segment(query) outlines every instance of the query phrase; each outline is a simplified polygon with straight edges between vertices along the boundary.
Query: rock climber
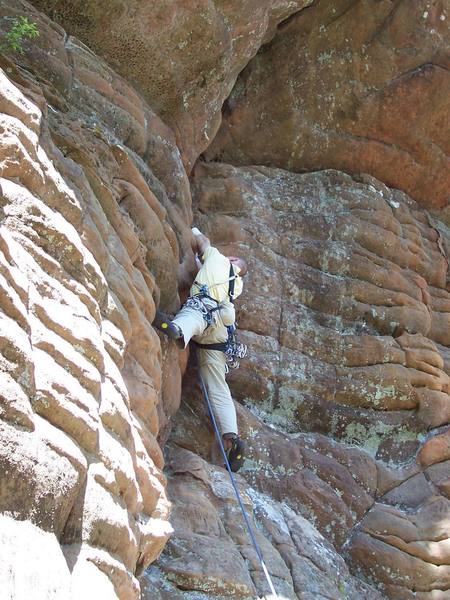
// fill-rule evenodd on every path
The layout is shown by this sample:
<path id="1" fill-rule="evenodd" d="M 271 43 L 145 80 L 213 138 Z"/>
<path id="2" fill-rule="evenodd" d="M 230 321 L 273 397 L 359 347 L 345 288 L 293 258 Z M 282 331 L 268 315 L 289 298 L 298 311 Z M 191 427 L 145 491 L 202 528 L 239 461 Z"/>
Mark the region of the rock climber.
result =
<path id="1" fill-rule="evenodd" d="M 180 348 L 185 348 L 191 339 L 196 342 L 199 370 L 207 391 L 222 437 L 231 470 L 236 471 L 242 466 L 244 455 L 244 443 L 238 436 L 236 411 L 225 376 L 228 371 L 228 365 L 236 356 L 242 358 L 245 354 L 245 346 L 233 342 L 233 331 L 235 327 L 235 308 L 233 302 L 242 292 L 243 286 L 242 278 L 247 273 L 247 264 L 243 258 L 231 256 L 227 257 L 220 253 L 218 249 L 212 246 L 207 236 L 194 227 L 192 231 L 193 235 L 192 248 L 195 253 L 198 271 L 191 287 L 189 297 L 180 310 L 172 319 L 161 311 L 157 311 L 153 325 L 171 339 L 175 340 Z"/>

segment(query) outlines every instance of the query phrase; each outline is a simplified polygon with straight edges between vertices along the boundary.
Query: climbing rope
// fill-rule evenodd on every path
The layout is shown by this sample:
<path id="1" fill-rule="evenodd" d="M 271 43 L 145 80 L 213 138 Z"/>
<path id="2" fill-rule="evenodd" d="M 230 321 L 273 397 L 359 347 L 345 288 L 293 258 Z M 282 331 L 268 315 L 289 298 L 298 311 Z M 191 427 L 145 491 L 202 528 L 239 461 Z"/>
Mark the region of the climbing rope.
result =
<path id="1" fill-rule="evenodd" d="M 223 444 L 222 437 L 219 430 L 206 387 L 198 369 L 198 376 L 203 395 L 206 401 L 215 432 L 233 488 L 243 516 L 243 518 L 253 545 L 264 573 L 270 589 L 273 596 L 273 600 L 279 599 L 264 561 L 260 548 L 256 539 L 251 525 L 245 510 L 236 482 L 233 472 L 231 470 L 226 452 Z"/>

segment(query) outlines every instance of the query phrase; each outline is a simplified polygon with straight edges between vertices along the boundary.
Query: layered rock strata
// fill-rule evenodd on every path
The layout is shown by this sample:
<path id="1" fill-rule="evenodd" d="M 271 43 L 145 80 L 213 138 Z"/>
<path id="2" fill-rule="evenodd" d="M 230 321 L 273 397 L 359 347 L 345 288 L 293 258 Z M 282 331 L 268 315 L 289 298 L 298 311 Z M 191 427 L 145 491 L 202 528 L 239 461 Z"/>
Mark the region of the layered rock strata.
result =
<path id="1" fill-rule="evenodd" d="M 0 287 L 1 438 L 0 453 L 1 567 L 2 597 L 43 599 L 87 597 L 137 599 L 140 590 L 136 575 L 158 556 L 171 532 L 163 455 L 157 437 L 178 405 L 181 379 L 177 350 L 162 346 L 151 324 L 158 300 L 176 305 L 178 265 L 183 255 L 183 236 L 190 218 L 190 196 L 186 176 L 171 133 L 128 85 L 91 52 L 48 19 L 21 2 L 1 2 L 0 25 L 7 28 L 9 17 L 26 13 L 39 27 L 40 37 L 16 64 L 3 55 L 0 59 Z M 162 360 L 171 373 L 171 384 L 162 389 L 165 378 Z"/>
<path id="2" fill-rule="evenodd" d="M 247 254 L 251 268 L 239 312 L 242 337 L 251 347 L 251 355 L 231 377 L 233 393 L 246 407 L 238 407 L 241 432 L 249 444 L 249 457 L 241 474 L 252 488 L 310 520 L 348 558 L 353 572 L 376 584 L 389 599 L 445 598 L 449 581 L 448 534 L 444 532 L 449 520 L 448 471 L 449 374 L 448 349 L 449 293 L 447 289 L 448 262 L 444 249 L 446 238 L 435 228 L 436 222 L 408 197 L 366 176 L 359 181 L 334 171 L 303 175 L 265 168 L 237 168 L 213 163 L 197 167 L 193 188 L 198 208 L 197 222 L 231 254 Z M 177 415 L 172 441 L 209 459 L 211 434 L 206 428 L 200 437 L 198 422 L 207 421 L 197 389 L 187 382 L 184 405 Z M 161 563 L 170 580 L 188 561 L 192 546 L 179 544 L 173 559 Z M 293 581 L 299 571 L 286 560 Z M 295 591 L 300 599 L 309 589 L 300 585 Z M 213 526 L 207 534 L 214 539 Z M 276 546 L 276 536 L 268 538 Z"/>
<path id="3" fill-rule="evenodd" d="M 144 4 L 117 4 L 82 4 L 93 17 L 79 26 L 88 39 L 122 15 L 111 47 L 100 37 L 105 55 L 138 24 L 160 65 L 184 63 L 155 107 L 176 127 L 176 135 L 157 117 L 138 92 L 80 42 L 22 0 L 5 0 L 0 7 L 0 30 L 8 28 L 11 17 L 25 14 L 38 25 L 41 36 L 13 60 L 1 54 L 0 105 L 0 283 L 1 443 L 0 458 L 0 576 L 2 593 L 17 600 L 33 595 L 33 600 L 78 598 L 182 600 L 248 598 L 267 592 L 265 579 L 245 531 L 220 460 L 195 381 L 195 364 L 189 364 L 180 411 L 181 377 L 188 356 L 157 336 L 150 324 L 157 304 L 175 312 L 192 257 L 188 236 L 192 216 L 190 186 L 176 142 L 182 142 L 185 165 L 190 166 L 219 124 L 218 108 L 239 71 L 260 44 L 274 35 L 276 23 L 305 6 L 306 2 L 239 3 L 241 14 L 231 17 L 211 3 L 193 17 L 192 7 L 152 7 L 152 16 L 169 17 L 169 42 L 164 47 Z M 239 305 L 239 321 L 253 354 L 231 378 L 242 433 L 249 445 L 248 459 L 237 481 L 277 591 L 286 599 L 444 600 L 450 587 L 448 539 L 449 505 L 449 356 L 448 228 L 405 195 L 368 176 L 351 177 L 335 171 L 299 175 L 275 169 L 199 163 L 193 177 L 197 224 L 225 251 L 247 254 L 252 269 Z M 380 2 L 343 4 L 338 26 L 363 5 L 373 8 L 370 24 L 385 15 L 379 38 L 417 35 L 400 27 L 405 4 Z M 199 49 L 179 54 L 171 48 L 184 30 L 180 13 L 197 28 L 204 19 L 206 37 L 221 41 L 198 61 Z M 120 65 L 149 83 L 147 98 L 159 92 L 139 66 L 150 64 L 146 53 L 124 53 Z M 319 2 L 281 27 L 280 36 L 314 20 L 325 5 Z M 439 48 L 444 48 L 445 5 L 428 1 L 425 19 L 439 20 Z M 442 161 L 429 180 L 431 205 L 442 205 Z M 74 3 L 52 2 L 45 7 L 72 18 L 82 9 Z M 377 172 L 378 158 L 367 168 L 390 183 L 391 153 L 384 172 Z M 429 128 L 424 126 L 432 147 L 445 127 Z M 406 182 L 419 181 L 420 168 L 403 169 Z M 170 433 L 165 476 L 162 448 Z M 188 90 L 182 109 L 174 90 Z M 419 60 L 430 53 L 427 36 Z M 208 59 L 221 65 L 211 76 Z M 275 150 L 278 135 L 265 140 Z M 277 35 L 267 54 L 281 43 Z M 192 42 L 185 35 L 180 52 Z M 396 52 L 401 63 L 410 52 Z"/>
<path id="4" fill-rule="evenodd" d="M 168 454 L 169 494 L 175 501 L 172 517 L 175 533 L 157 564 L 148 569 L 141 579 L 144 600 L 181 600 L 191 598 L 219 599 L 230 598 L 251 599 L 258 597 L 273 598 L 246 528 L 227 473 L 222 469 L 204 461 L 198 455 L 174 445 Z M 353 599 L 382 600 L 383 596 L 371 586 L 350 575 L 347 565 L 329 541 L 324 538 L 311 523 L 289 507 L 288 502 L 279 502 L 248 484 L 243 477 L 238 476 L 238 485 L 244 505 L 279 598 L 297 600 Z"/>

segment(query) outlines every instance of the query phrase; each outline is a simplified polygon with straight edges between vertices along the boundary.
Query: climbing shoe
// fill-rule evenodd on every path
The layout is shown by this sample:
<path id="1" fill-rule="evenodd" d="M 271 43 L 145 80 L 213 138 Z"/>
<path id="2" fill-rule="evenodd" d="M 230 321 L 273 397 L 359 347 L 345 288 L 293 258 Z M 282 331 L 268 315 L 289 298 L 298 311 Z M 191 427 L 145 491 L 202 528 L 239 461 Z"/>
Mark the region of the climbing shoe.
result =
<path id="1" fill-rule="evenodd" d="M 161 311 L 157 310 L 155 316 L 155 318 L 153 322 L 153 326 L 159 330 L 171 339 L 176 341 L 178 346 L 181 348 L 185 347 L 183 334 L 180 328 L 175 324 L 171 321 L 168 315 Z"/>
<path id="2" fill-rule="evenodd" d="M 231 445 L 226 451 L 227 458 L 230 466 L 231 471 L 236 472 L 242 467 L 244 460 L 245 443 L 239 437 L 231 438 Z"/>

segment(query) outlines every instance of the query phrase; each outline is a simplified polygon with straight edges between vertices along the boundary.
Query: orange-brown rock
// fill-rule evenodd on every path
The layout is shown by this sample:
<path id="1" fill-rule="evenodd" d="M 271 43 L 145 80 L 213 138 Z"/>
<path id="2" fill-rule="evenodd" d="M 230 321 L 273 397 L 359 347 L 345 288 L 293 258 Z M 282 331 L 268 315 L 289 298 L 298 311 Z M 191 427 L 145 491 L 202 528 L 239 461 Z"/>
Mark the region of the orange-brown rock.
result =
<path id="1" fill-rule="evenodd" d="M 157 440 L 161 425 L 176 409 L 180 391 L 179 352 L 163 350 L 174 371 L 172 405 L 165 414 L 163 403 L 162 345 L 151 324 L 158 301 L 177 306 L 178 264 L 186 255 L 190 216 L 190 195 L 187 179 L 172 135 L 136 92 L 90 51 L 24 2 L 1 3 L 0 18 L 26 13 L 39 26 L 40 38 L 15 61 L 7 56 L 0 56 L 0 371 L 0 480 L 0 509 L 3 517 L 1 586 L 4 597 L 75 598 L 94 595 L 106 599 L 137 600 L 140 589 L 136 575 L 159 555 L 171 532 L 162 452 Z M 26 539 L 28 572 L 23 578 L 17 540 Z M 48 575 L 50 559 L 59 574 Z M 1 18 L 0 27 L 7 27 L 9 20 Z M 153 171 L 153 161 L 161 166 Z M 151 146 L 152 157 L 145 156 Z"/>
<path id="2" fill-rule="evenodd" d="M 169 493 L 175 503 L 172 514 L 175 533 L 157 564 L 148 570 L 142 578 L 143 600 L 168 600 L 188 598 L 191 593 L 200 593 L 208 598 L 235 598 L 272 597 L 260 563 L 250 540 L 229 479 L 225 471 L 206 462 L 188 450 L 173 445 L 169 453 Z M 279 597 L 288 600 L 302 599 L 349 598 L 356 600 L 364 596 L 369 600 L 382 600 L 383 596 L 372 587 L 350 575 L 348 568 L 331 544 L 305 519 L 292 510 L 286 502 L 279 502 L 248 484 L 243 477 L 237 476 L 237 482 L 245 508 L 264 559 Z"/>
<path id="3" fill-rule="evenodd" d="M 0 547 L 0 588 L 7 597 L 125 600 L 176 600 L 246 598 L 268 593 L 267 583 L 245 530 L 195 381 L 194 363 L 150 327 L 157 304 L 172 312 L 179 307 L 178 289 L 188 285 L 193 257 L 190 250 L 191 190 L 176 141 L 181 144 L 188 165 L 218 125 L 218 108 L 244 62 L 274 33 L 277 22 L 304 6 L 306 2 L 240 3 L 238 15 L 235 3 L 210 3 L 194 15 L 197 3 L 152 6 L 152 14 L 172 20 L 164 33 L 143 19 L 150 7 L 141 3 L 83 5 L 94 19 L 69 25 L 96 32 L 106 54 L 138 25 L 149 47 L 137 57 L 148 69 L 151 52 L 164 68 L 173 61 L 176 79 L 150 109 L 138 92 L 80 42 L 23 0 L 5 0 L 0 7 L 0 34 L 15 16 L 25 14 L 38 24 L 40 37 L 24 43 L 24 54 L 0 56 Z M 444 599 L 450 586 L 449 540 L 450 302 L 448 267 L 450 238 L 444 211 L 432 217 L 409 197 L 369 176 L 351 176 L 332 170 L 301 175 L 264 167 L 238 168 L 221 164 L 199 164 L 193 179 L 197 223 L 222 250 L 246 254 L 251 268 L 238 307 L 243 339 L 251 345 L 251 356 L 229 379 L 236 400 L 241 434 L 248 443 L 247 459 L 237 481 L 277 591 L 288 600 Z M 386 36 L 415 43 L 420 28 L 402 29 L 405 2 L 399 1 L 372 44 L 374 61 Z M 344 4 L 349 10 L 328 28 L 348 28 L 347 19 L 372 6 L 368 26 L 378 21 L 388 5 L 385 1 Z M 203 38 L 218 42 L 209 54 L 187 37 L 182 61 L 171 46 L 189 22 L 194 34 L 204 20 Z M 170 70 L 149 73 L 130 60 L 132 50 L 117 59 L 151 91 Z M 267 55 L 300 25 L 298 14 L 282 30 Z M 52 2 L 57 13 L 79 17 L 79 4 Z M 444 27 L 443 4 L 438 2 L 423 15 Z M 324 6 L 320 1 L 301 14 L 302 23 L 313 23 Z M 442 180 L 439 164 L 429 181 L 432 204 Z M 154 107 L 177 123 L 175 135 L 153 112 Z M 401 45 L 395 67 L 413 60 Z M 429 38 L 424 35 L 417 60 L 429 55 Z M 272 135 L 266 142 L 274 150 L 282 138 Z M 104 36 L 107 22 L 115 32 L 110 41 Z M 310 40 L 324 39 L 319 28 L 310 34 Z M 163 446 L 169 437 L 165 474 Z M 186 371 L 180 409 L 181 374 Z M 175 97 L 180 88 L 191 95 Z M 381 71 L 395 68 L 388 60 Z"/>
<path id="4" fill-rule="evenodd" d="M 449 73 L 450 15 L 448 2 L 371 0 L 356 2 L 352 0 L 320 0 L 284 25 L 271 43 L 263 47 L 240 76 L 226 104 L 222 126 L 206 155 L 235 164 L 262 164 L 300 171 L 334 168 L 351 173 L 367 172 L 390 186 L 401 189 L 426 206 L 445 206 L 450 201 L 449 156 L 449 108 L 450 78 Z"/>
<path id="5" fill-rule="evenodd" d="M 199 212 L 197 223 L 232 254 L 247 254 L 251 266 L 245 293 L 239 301 L 241 336 L 251 347 L 251 355 L 230 378 L 235 397 L 243 401 L 245 408 L 239 409 L 240 427 L 249 444 L 249 456 L 242 473 L 256 488 L 312 520 L 324 536 L 350 554 L 353 570 L 377 581 L 388 598 L 413 598 L 417 589 L 423 599 L 444 597 L 449 584 L 445 554 L 449 535 L 419 532 L 406 544 L 387 516 L 397 510 L 404 527 L 415 527 L 417 513 L 431 529 L 441 528 L 448 518 L 447 499 L 449 484 L 445 461 L 448 457 L 449 388 L 448 337 L 448 262 L 442 236 L 446 226 L 437 223 L 404 194 L 367 177 L 357 180 L 336 171 L 300 175 L 262 167 L 237 168 L 221 164 L 200 164 L 196 170 L 193 189 Z M 208 445 L 189 444 L 192 414 L 199 399 L 189 394 L 188 411 L 179 413 L 179 424 L 171 434 L 177 443 L 208 456 Z M 439 549 L 432 550 L 429 543 L 439 540 Z"/>
<path id="6" fill-rule="evenodd" d="M 279 23 L 311 3 L 311 0 L 215 0 L 211 2 L 192 0 L 175 3 L 164 1 L 150 3 L 139 0 L 111 4 L 110 0 L 81 2 L 77 0 L 33 0 L 33 4 L 61 24 L 109 62 L 120 74 L 139 89 L 152 107 L 175 132 L 182 155 L 189 171 L 201 152 L 208 147 L 220 124 L 222 104 L 229 94 L 239 73 L 263 43 L 272 38 Z"/>

